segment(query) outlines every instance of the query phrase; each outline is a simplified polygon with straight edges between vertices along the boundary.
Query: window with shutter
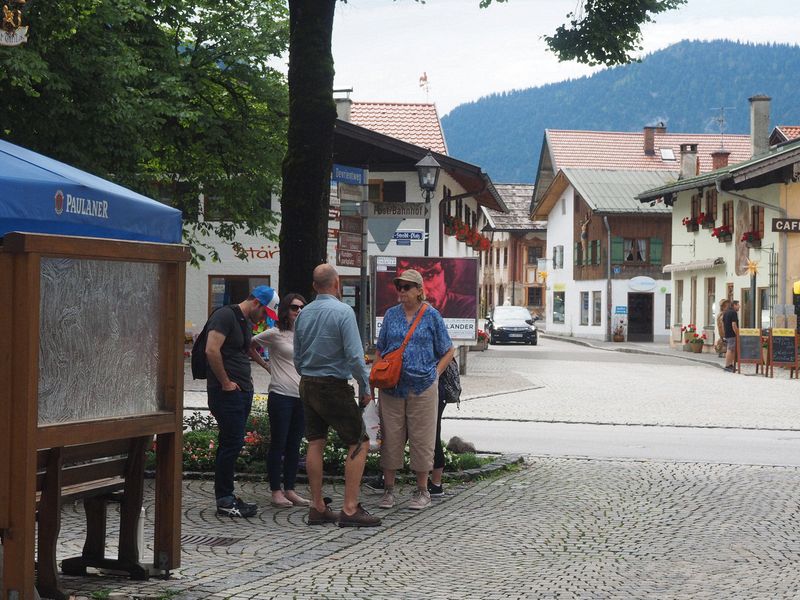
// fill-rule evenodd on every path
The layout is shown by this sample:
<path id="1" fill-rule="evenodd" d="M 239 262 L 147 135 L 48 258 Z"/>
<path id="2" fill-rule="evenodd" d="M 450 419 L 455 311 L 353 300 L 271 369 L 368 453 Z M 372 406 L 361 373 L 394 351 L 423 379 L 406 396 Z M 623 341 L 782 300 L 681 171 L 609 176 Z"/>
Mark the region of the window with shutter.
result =
<path id="1" fill-rule="evenodd" d="M 662 257 L 663 241 L 658 238 L 650 238 L 650 260 L 651 264 L 656 265 L 662 265 Z"/>
<path id="2" fill-rule="evenodd" d="M 601 265 L 601 244 L 600 240 L 596 240 L 593 242 L 595 247 L 594 258 L 594 265 Z"/>
<path id="3" fill-rule="evenodd" d="M 613 237 L 611 241 L 611 262 L 618 264 L 623 262 L 624 256 L 624 243 L 623 238 L 617 237 Z"/>
<path id="4" fill-rule="evenodd" d="M 574 265 L 582 265 L 581 256 L 581 246 L 577 241 L 574 245 L 573 261 Z"/>

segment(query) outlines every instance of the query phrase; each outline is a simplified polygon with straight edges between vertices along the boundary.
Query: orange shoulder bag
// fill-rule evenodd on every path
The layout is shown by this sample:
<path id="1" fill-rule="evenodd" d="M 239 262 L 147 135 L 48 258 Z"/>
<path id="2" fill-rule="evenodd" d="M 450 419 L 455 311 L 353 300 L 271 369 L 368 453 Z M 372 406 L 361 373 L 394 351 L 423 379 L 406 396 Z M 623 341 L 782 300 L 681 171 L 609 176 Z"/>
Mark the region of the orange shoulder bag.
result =
<path id="1" fill-rule="evenodd" d="M 423 304 L 418 313 L 401 346 L 395 350 L 388 353 L 375 361 L 372 367 L 369 379 L 371 386 L 380 389 L 390 389 L 396 387 L 399 381 L 402 369 L 403 353 L 414 331 L 427 307 L 427 304 Z"/>

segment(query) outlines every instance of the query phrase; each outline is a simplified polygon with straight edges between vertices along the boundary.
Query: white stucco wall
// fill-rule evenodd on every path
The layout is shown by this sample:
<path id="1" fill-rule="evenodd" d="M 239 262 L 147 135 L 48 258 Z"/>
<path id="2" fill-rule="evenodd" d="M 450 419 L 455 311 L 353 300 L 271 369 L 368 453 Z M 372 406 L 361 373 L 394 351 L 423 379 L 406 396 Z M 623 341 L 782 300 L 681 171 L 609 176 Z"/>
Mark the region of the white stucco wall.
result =
<path id="1" fill-rule="evenodd" d="M 547 296 L 546 327 L 548 332 L 566 335 L 573 335 L 573 323 L 572 318 L 579 307 L 579 299 L 575 293 L 577 288 L 573 279 L 573 208 L 574 196 L 573 189 L 570 185 L 564 192 L 548 215 L 547 248 L 546 255 L 547 259 Z M 565 322 L 562 324 L 553 322 L 553 313 L 554 309 L 553 294 L 561 291 L 565 292 Z M 563 268 L 554 268 L 554 246 L 563 246 Z"/>
<path id="2" fill-rule="evenodd" d="M 728 283 L 733 285 L 733 298 L 742 301 L 742 290 L 750 288 L 751 281 L 748 273 L 737 275 L 736 262 L 741 262 L 740 272 L 744 270 L 748 259 L 758 263 L 757 288 L 764 288 L 769 286 L 769 259 L 771 250 L 779 251 L 779 234 L 771 231 L 772 219 L 781 215 L 778 211 L 764 208 L 764 236 L 760 248 L 748 248 L 740 239 L 745 229 L 742 224 L 750 224 L 750 203 L 743 199 L 723 193 L 718 196 L 716 226 L 722 225 L 723 203 L 733 200 L 734 210 L 734 231 L 731 243 L 721 243 L 711 235 L 711 230 L 701 228 L 696 232 L 688 232 L 681 220 L 690 214 L 691 191 L 680 193 L 673 207 L 672 229 L 673 241 L 672 263 L 679 263 L 707 259 L 723 258 L 724 264 L 707 269 L 676 272 L 672 275 L 673 289 L 677 289 L 676 281 L 683 281 L 683 302 L 679 307 L 677 293 L 673 293 L 673 324 L 683 325 L 694 322 L 698 329 L 715 327 L 714 316 L 706 323 L 706 278 L 714 278 L 715 294 L 713 314 L 716 316 L 720 300 L 726 297 Z M 749 197 L 775 206 L 779 201 L 779 185 L 774 185 L 744 192 Z M 696 277 L 696 314 L 693 320 L 692 313 L 691 281 Z M 791 298 L 791 274 L 787 283 L 789 302 Z M 762 320 L 762 326 L 767 327 L 768 323 Z M 701 205 L 705 210 L 705 200 Z"/>

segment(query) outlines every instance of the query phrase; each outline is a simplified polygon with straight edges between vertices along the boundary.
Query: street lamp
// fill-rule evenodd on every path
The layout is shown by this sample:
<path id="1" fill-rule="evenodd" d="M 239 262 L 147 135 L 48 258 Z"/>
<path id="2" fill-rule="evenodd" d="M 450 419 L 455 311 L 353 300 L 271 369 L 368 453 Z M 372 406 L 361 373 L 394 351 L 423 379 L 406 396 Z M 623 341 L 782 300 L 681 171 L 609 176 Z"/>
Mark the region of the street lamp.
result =
<path id="1" fill-rule="evenodd" d="M 435 192 L 437 185 L 439 173 L 441 167 L 429 150 L 427 155 L 420 160 L 415 166 L 417 170 L 419 179 L 419 185 L 425 194 L 426 199 L 426 203 L 430 203 L 431 194 Z M 428 248 L 429 220 L 425 219 L 425 242 L 424 255 L 429 256 Z M 441 249 L 442 221 L 441 214 L 439 214 L 439 229 L 438 233 L 440 240 L 440 255 Z M 438 212 L 441 213 L 441 204 Z"/>
<path id="2" fill-rule="evenodd" d="M 419 185 L 426 195 L 426 201 L 430 203 L 430 196 L 436 190 L 439 173 L 441 167 L 429 151 L 426 156 L 419 161 L 415 166 L 417 170 L 419 179 Z"/>

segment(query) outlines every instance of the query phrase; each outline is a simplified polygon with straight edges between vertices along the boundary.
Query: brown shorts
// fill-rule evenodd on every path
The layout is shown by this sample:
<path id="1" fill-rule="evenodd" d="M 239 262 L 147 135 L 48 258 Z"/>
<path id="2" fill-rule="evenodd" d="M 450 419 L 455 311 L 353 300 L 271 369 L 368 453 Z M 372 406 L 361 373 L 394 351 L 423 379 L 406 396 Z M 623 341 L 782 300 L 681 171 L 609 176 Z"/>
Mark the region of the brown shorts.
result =
<path id="1" fill-rule="evenodd" d="M 301 376 L 299 390 L 304 409 L 305 429 L 305 437 L 309 441 L 327 438 L 328 428 L 333 428 L 345 444 L 350 446 L 369 439 L 365 429 L 359 405 L 355 398 L 355 390 L 346 380 L 329 377 L 317 377 Z"/>

